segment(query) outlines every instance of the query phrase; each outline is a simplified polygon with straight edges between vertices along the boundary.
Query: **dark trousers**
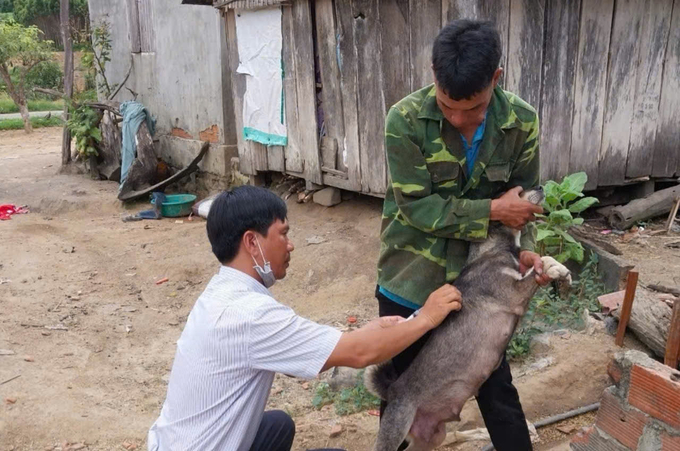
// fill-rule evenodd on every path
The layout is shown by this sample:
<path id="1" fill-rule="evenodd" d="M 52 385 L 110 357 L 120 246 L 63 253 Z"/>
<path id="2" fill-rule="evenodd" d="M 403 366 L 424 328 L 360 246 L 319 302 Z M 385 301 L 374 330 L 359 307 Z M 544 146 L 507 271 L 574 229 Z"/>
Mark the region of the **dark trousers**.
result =
<path id="1" fill-rule="evenodd" d="M 499 451 L 518 451 L 533 450 L 525 418 L 516 388 L 512 385 L 512 378 L 509 365 L 504 357 L 500 367 L 493 372 L 484 384 L 480 388 L 476 399 L 494 447 Z M 416 357 L 429 338 L 429 332 L 408 348 L 392 359 L 397 374 L 402 374 Z M 397 315 L 407 318 L 412 314 L 413 310 L 396 303 L 376 291 L 379 304 L 379 316 L 392 316 Z M 383 401 L 380 408 L 381 416 L 387 404 Z M 405 444 L 401 444 L 400 450 L 405 449 Z"/>
<path id="2" fill-rule="evenodd" d="M 254 441 L 249 451 L 290 451 L 295 434 L 295 424 L 291 417 L 285 412 L 278 410 L 266 411 L 263 416 Z M 311 451 L 344 451 L 337 449 L 328 449 L 326 450 L 308 450 Z"/>

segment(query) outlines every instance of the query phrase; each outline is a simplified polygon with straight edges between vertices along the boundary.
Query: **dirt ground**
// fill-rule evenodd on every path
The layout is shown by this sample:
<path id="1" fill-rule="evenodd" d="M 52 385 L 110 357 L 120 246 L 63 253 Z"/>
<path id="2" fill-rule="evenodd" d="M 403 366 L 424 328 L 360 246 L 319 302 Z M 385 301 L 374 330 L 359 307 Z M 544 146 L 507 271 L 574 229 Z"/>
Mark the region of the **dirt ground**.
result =
<path id="1" fill-rule="evenodd" d="M 149 207 L 145 202 L 123 208 L 116 199 L 117 184 L 90 180 L 86 174 L 59 175 L 61 129 L 38 129 L 29 139 L 22 131 L 0 133 L 0 203 L 28 204 L 31 212 L 0 223 L 0 349 L 13 351 L 15 355 L 0 355 L 0 382 L 21 376 L 0 386 L 0 450 L 34 450 L 69 449 L 111 450 L 146 446 L 146 433 L 160 411 L 178 338 L 192 305 L 218 267 L 209 247 L 202 218 L 177 224 L 174 219 L 124 223 L 120 217 Z M 373 295 L 378 248 L 381 200 L 359 196 L 332 209 L 289 201 L 291 236 L 296 245 L 288 277 L 272 289 L 278 299 L 306 317 L 342 328 L 351 314 L 362 323 L 378 315 Z M 608 383 L 605 368 L 616 349 L 612 337 L 599 330 L 592 334 L 574 333 L 552 338 L 550 348 L 513 367 L 517 385 L 528 419 L 533 420 L 596 402 Z M 277 376 L 268 407 L 287 409 L 298 423 L 294 450 L 330 446 L 355 451 L 370 449 L 379 419 L 365 412 L 339 418 L 331 406 L 315 411 L 311 403 L 317 380 L 309 382 Z M 474 401 L 465 407 L 461 428 L 482 426 Z M 546 449 L 568 437 L 552 429 L 542 430 L 543 443 L 537 449 Z M 553 362 L 541 370 L 532 370 L 532 363 L 549 356 Z M 339 422 L 345 429 L 337 438 L 329 438 L 330 429 Z M 479 449 L 485 444 L 477 442 L 449 449 Z M 639 257 L 641 262 L 659 254 L 653 249 Z M 322 237 L 322 244 L 306 244 L 310 237 Z M 166 276 L 170 281 L 159 286 L 154 282 Z M 592 421 L 592 416 L 571 422 Z"/>

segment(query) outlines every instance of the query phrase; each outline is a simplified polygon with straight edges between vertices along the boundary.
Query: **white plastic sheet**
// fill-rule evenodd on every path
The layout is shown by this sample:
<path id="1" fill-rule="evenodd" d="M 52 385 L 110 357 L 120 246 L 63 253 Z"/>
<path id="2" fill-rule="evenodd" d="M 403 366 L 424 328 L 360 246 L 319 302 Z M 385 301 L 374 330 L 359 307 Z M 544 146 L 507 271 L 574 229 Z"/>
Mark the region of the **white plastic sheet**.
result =
<path id="1" fill-rule="evenodd" d="M 243 103 L 243 133 L 245 139 L 256 141 L 266 145 L 287 145 L 287 132 L 285 122 L 283 88 L 281 8 L 275 7 L 261 10 L 236 10 L 236 28 L 239 62 L 238 73 L 246 75 L 246 90 Z"/>

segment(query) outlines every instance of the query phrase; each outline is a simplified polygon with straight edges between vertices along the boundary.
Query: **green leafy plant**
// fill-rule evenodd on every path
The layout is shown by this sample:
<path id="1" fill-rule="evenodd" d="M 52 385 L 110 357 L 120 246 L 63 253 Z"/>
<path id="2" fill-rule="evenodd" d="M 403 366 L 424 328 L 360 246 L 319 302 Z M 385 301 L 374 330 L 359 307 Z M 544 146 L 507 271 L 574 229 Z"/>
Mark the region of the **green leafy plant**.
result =
<path id="1" fill-rule="evenodd" d="M 110 84 L 106 76 L 106 64 L 111 61 L 112 43 L 109 25 L 107 21 L 102 21 L 92 29 L 91 40 L 91 49 L 82 57 L 86 60 L 80 62 L 89 71 L 94 68 L 95 79 L 98 81 L 97 86 L 98 92 L 108 98 L 111 94 L 117 88 L 118 84 Z"/>
<path id="2" fill-rule="evenodd" d="M 368 391 L 363 383 L 363 376 L 364 370 L 358 372 L 355 384 L 352 388 L 345 388 L 338 392 L 331 389 L 328 383 L 323 382 L 318 384 L 316 387 L 314 396 L 312 400 L 312 404 L 316 409 L 320 409 L 324 406 L 330 404 L 334 405 L 336 413 L 341 416 L 379 407 L 380 405 L 380 400 Z"/>
<path id="3" fill-rule="evenodd" d="M 76 148 L 83 157 L 98 156 L 97 145 L 102 139 L 101 131 L 98 127 L 101 120 L 101 116 L 99 112 L 86 105 L 83 105 L 76 108 L 70 107 L 70 117 L 67 123 L 67 127 L 71 132 L 76 141 Z"/>
<path id="4" fill-rule="evenodd" d="M 19 109 L 23 120 L 26 133 L 32 132 L 27 105 L 27 78 L 29 74 L 37 65 L 51 59 L 52 42 L 40 40 L 40 31 L 36 26 L 25 27 L 13 21 L 0 21 L 0 77 L 3 81 L 7 92 Z"/>
<path id="5" fill-rule="evenodd" d="M 579 262 L 583 261 L 584 253 L 583 246 L 568 233 L 569 228 L 583 223 L 583 218 L 573 217 L 596 203 L 598 199 L 594 197 L 584 197 L 583 189 L 587 181 L 587 176 L 583 171 L 565 177 L 560 184 L 550 180 L 544 185 L 545 201 L 543 205 L 546 215 L 538 215 L 541 220 L 537 225 L 538 232 L 537 237 L 537 251 L 542 255 L 550 255 L 562 263 L 570 259 Z"/>
<path id="6" fill-rule="evenodd" d="M 607 292 L 597 272 L 598 260 L 597 254 L 591 253 L 589 259 L 573 284 L 571 289 L 566 297 L 562 297 L 552 286 L 541 288 L 530 302 L 529 307 L 508 347 L 508 358 L 517 359 L 525 356 L 529 353 L 531 341 L 535 335 L 560 328 L 581 329 L 585 327 L 584 320 L 584 311 L 598 311 L 600 307 L 597 298 Z"/>

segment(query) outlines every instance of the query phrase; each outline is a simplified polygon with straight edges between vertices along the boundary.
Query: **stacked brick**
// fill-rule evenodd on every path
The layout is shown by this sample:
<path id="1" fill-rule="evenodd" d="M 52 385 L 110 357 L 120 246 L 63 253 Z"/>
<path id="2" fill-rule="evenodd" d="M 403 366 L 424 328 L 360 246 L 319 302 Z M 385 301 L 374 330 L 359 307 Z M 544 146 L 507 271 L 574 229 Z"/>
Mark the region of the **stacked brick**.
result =
<path id="1" fill-rule="evenodd" d="M 571 442 L 571 449 L 575 451 L 680 451 L 680 372 L 653 360 L 637 350 L 618 353 L 607 369 L 615 385 L 606 389 L 602 398 L 595 425 L 578 433 Z"/>

